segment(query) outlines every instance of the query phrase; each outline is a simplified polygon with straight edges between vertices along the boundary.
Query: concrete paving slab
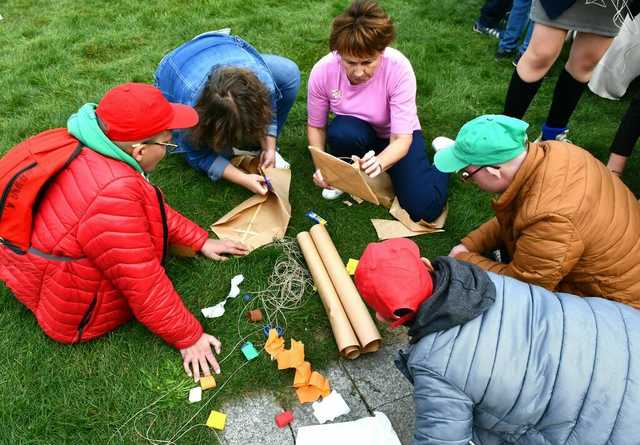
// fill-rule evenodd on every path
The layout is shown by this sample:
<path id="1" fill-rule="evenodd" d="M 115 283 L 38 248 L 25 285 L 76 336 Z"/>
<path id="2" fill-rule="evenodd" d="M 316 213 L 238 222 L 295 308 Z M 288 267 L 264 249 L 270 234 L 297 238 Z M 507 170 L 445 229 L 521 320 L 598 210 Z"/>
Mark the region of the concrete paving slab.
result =
<path id="1" fill-rule="evenodd" d="M 403 445 L 410 445 L 414 435 L 415 427 L 415 405 L 412 394 L 401 399 L 387 403 L 381 406 L 375 407 L 374 411 L 380 411 L 386 414 L 394 428 L 397 435 Z"/>
<path id="2" fill-rule="evenodd" d="M 277 427 L 273 418 L 283 410 L 274 395 L 264 392 L 248 395 L 221 406 L 219 410 L 227 415 L 227 421 L 223 433 L 218 433 L 223 440 L 223 444 L 234 445 L 248 444 L 257 445 L 286 445 L 295 443 L 291 429 L 287 427 L 282 429 Z"/>
<path id="3" fill-rule="evenodd" d="M 318 370 L 329 379 L 333 390 L 339 392 L 351 410 L 349 414 L 341 416 L 335 419 L 334 422 L 344 422 L 358 419 L 370 415 L 358 392 L 349 377 L 338 362 L 325 370 Z M 313 414 L 312 404 L 308 404 L 302 405 L 298 404 L 294 409 L 294 420 L 291 427 L 296 435 L 299 427 L 311 425 L 318 425 L 319 423 Z"/>
<path id="4" fill-rule="evenodd" d="M 404 397 L 413 394 L 413 387 L 399 370 L 395 367 L 394 360 L 399 349 L 406 348 L 406 343 L 398 343 L 385 346 L 377 352 L 363 355 L 356 360 L 341 362 L 359 391 L 363 395 L 365 403 L 369 407 L 376 407 Z"/>

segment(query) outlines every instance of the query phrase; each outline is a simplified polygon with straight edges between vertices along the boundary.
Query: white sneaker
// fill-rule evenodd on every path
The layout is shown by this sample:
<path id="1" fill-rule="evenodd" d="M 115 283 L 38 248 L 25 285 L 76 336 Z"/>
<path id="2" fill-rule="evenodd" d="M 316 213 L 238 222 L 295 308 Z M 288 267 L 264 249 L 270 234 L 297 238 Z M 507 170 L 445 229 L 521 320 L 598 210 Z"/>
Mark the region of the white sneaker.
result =
<path id="1" fill-rule="evenodd" d="M 449 138 L 442 136 L 437 136 L 432 142 L 432 148 L 433 148 L 435 152 L 437 152 L 445 148 L 446 148 L 455 143 L 455 141 Z"/>
<path id="2" fill-rule="evenodd" d="M 334 200 L 341 196 L 344 192 L 340 190 L 335 188 L 330 188 L 332 189 L 323 189 L 322 192 L 322 197 L 327 200 Z"/>
<path id="3" fill-rule="evenodd" d="M 290 169 L 290 163 L 289 163 L 282 157 L 278 151 L 276 151 L 275 158 L 275 168 L 288 169 Z"/>

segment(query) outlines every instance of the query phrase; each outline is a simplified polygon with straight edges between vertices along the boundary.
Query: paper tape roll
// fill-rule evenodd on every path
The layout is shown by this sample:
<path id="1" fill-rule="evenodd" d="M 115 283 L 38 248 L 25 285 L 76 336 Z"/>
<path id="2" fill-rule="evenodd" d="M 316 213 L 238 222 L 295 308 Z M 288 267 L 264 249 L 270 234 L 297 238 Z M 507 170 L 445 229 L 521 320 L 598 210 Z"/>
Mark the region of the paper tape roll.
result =
<path id="1" fill-rule="evenodd" d="M 351 324 L 359 340 L 363 352 L 375 352 L 381 347 L 381 336 L 366 306 L 346 270 L 343 262 L 324 225 L 318 224 L 312 227 L 309 232 L 330 279 Z"/>
<path id="2" fill-rule="evenodd" d="M 339 351 L 345 357 L 351 359 L 357 358 L 360 354 L 360 345 L 347 316 L 344 310 L 330 278 L 319 255 L 315 245 L 308 232 L 302 232 L 297 235 L 297 239 L 306 262 L 326 311 Z"/>

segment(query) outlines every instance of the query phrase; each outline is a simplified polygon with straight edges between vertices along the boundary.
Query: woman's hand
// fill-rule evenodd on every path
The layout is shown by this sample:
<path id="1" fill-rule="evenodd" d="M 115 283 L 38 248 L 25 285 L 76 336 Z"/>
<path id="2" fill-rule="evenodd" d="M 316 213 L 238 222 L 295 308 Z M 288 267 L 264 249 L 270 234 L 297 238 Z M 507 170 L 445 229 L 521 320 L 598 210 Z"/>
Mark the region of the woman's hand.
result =
<path id="1" fill-rule="evenodd" d="M 372 149 L 366 153 L 362 159 L 359 159 L 360 167 L 361 170 L 370 177 L 373 178 L 379 175 L 382 171 L 382 166 Z"/>
<path id="2" fill-rule="evenodd" d="M 252 192 L 262 195 L 266 195 L 268 191 L 267 187 L 265 184 L 265 180 L 263 176 L 256 174 L 244 174 L 241 185 L 243 186 Z"/>
<path id="3" fill-rule="evenodd" d="M 331 189 L 331 187 L 324 179 L 320 170 L 321 169 L 317 169 L 314 173 L 313 176 L 313 180 L 316 186 L 327 189 Z"/>
<path id="4" fill-rule="evenodd" d="M 206 257 L 214 260 L 225 261 L 229 259 L 227 256 L 223 256 L 224 254 L 228 254 L 236 256 L 246 256 L 249 252 L 248 247 L 242 243 L 230 240 L 225 240 L 207 239 L 200 251 Z"/>
<path id="5" fill-rule="evenodd" d="M 462 244 L 458 244 L 452 248 L 448 256 L 454 258 L 461 253 L 466 253 L 470 251 Z"/>
<path id="6" fill-rule="evenodd" d="M 183 366 L 185 371 L 189 377 L 193 377 L 196 382 L 203 376 L 207 376 L 211 375 L 210 368 L 217 374 L 220 374 L 220 367 L 210 347 L 213 346 L 216 354 L 220 354 L 221 350 L 221 343 L 216 337 L 203 333 L 201 337 L 191 346 L 180 350 L 183 360 Z"/>
<path id="7" fill-rule="evenodd" d="M 260 165 L 262 169 L 270 168 L 275 166 L 275 156 L 276 152 L 275 148 L 265 148 L 267 149 L 262 149 L 259 157 Z"/>

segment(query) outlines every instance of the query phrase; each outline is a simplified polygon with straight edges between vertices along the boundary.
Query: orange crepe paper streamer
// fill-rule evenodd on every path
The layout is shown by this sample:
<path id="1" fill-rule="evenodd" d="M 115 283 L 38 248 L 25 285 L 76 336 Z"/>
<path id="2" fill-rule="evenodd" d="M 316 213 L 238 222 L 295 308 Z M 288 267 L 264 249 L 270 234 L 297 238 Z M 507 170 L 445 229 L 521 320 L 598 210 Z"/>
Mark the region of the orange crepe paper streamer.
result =
<path id="1" fill-rule="evenodd" d="M 323 375 L 316 371 L 312 371 L 311 364 L 304 360 L 304 344 L 298 340 L 291 339 L 291 349 L 284 349 L 284 339 L 278 336 L 276 329 L 271 329 L 266 343 L 264 348 L 278 364 L 278 369 L 296 368 L 296 372 L 294 378 L 293 387 L 296 388 L 296 392 L 300 403 L 308 403 L 316 401 L 321 397 L 327 397 L 330 393 L 330 385 L 328 380 Z"/>
<path id="2" fill-rule="evenodd" d="M 264 348 L 270 355 L 272 360 L 276 359 L 279 353 L 284 350 L 284 339 L 278 336 L 276 329 L 270 329 L 269 336 L 265 345 Z"/>
<path id="3" fill-rule="evenodd" d="M 282 351 L 277 355 L 278 369 L 296 368 L 302 365 L 304 361 L 304 344 L 298 341 L 291 339 L 291 347 L 288 351 L 286 349 Z"/>
<path id="4" fill-rule="evenodd" d="M 296 369 L 296 373 L 294 379 L 293 387 L 297 388 L 308 385 L 310 378 L 312 374 L 311 366 L 309 362 L 305 361 L 303 364 Z"/>

